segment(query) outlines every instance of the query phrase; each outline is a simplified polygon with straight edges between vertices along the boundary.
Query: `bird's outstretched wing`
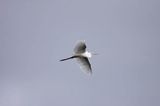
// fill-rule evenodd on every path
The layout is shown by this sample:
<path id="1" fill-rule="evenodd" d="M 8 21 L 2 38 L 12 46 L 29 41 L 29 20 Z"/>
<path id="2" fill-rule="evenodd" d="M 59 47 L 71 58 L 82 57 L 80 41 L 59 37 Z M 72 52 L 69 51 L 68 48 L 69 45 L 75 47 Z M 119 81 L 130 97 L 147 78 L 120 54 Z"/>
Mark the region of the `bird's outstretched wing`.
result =
<path id="1" fill-rule="evenodd" d="M 82 71 L 90 75 L 92 74 L 92 70 L 91 65 L 88 59 L 89 58 L 83 57 L 80 57 L 76 58 L 79 64 L 80 64 L 80 69 L 81 67 Z"/>
<path id="2" fill-rule="evenodd" d="M 79 41 L 76 45 L 74 49 L 74 51 L 76 54 L 83 53 L 86 51 L 86 45 L 84 41 Z"/>

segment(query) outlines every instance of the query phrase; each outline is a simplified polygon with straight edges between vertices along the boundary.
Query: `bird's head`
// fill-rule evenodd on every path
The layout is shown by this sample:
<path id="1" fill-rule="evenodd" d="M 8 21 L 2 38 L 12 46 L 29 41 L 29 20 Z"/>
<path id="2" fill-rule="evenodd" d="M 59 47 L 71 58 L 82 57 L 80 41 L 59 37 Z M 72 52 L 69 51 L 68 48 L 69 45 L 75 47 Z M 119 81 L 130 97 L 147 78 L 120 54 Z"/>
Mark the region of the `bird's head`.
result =
<path id="1" fill-rule="evenodd" d="M 88 58 L 90 58 L 94 55 L 100 55 L 98 53 L 88 52 L 86 52 Z"/>

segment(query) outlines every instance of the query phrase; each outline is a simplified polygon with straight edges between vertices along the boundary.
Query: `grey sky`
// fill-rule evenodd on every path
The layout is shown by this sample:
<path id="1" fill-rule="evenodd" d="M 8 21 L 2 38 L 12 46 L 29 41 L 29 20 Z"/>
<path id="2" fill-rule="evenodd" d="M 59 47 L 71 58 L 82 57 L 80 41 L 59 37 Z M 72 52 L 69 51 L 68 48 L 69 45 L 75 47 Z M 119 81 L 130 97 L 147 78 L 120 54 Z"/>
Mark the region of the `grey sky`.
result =
<path id="1" fill-rule="evenodd" d="M 23 0 L 1 0 L 0 3 L 0 81 L 0 106 L 66 106 L 148 106 L 159 106 L 160 104 L 160 54 L 160 4 L 160 0 Z M 58 61 L 63 58 L 71 55 L 76 41 L 81 39 L 85 39 L 89 50 L 101 54 L 90 59 L 93 69 L 93 75 L 90 77 L 84 74 L 74 60 L 68 61 L 62 63 Z"/>

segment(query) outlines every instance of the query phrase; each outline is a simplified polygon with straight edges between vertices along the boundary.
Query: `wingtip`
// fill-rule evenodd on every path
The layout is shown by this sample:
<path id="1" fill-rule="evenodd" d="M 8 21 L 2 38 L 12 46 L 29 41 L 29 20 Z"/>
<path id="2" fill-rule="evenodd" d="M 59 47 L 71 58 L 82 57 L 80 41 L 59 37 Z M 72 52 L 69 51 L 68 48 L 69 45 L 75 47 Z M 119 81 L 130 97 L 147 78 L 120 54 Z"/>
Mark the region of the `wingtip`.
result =
<path id="1" fill-rule="evenodd" d="M 92 72 L 87 75 L 92 76 Z"/>
<path id="2" fill-rule="evenodd" d="M 88 76 L 92 76 L 92 69 L 91 69 L 86 72 L 85 70 L 85 72 Z"/>
<path id="3" fill-rule="evenodd" d="M 84 42 L 85 44 L 86 40 L 82 39 L 80 41 L 79 39 L 76 43 L 80 42 Z"/>

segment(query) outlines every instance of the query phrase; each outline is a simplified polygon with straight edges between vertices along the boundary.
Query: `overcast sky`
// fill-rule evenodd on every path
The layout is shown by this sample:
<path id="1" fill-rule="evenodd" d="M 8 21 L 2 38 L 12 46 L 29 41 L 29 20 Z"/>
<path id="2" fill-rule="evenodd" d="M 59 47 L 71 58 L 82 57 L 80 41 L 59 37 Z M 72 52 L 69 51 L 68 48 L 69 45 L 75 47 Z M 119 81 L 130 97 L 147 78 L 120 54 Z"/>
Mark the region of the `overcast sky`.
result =
<path id="1" fill-rule="evenodd" d="M 160 10 L 160 0 L 0 0 L 0 106 L 160 106 Z M 59 60 L 72 55 L 75 44 L 79 40 L 85 40 L 89 51 L 99 53 L 90 60 L 93 70 L 92 76 L 88 76 L 81 71 L 75 60 L 72 60 L 64 62 L 59 62 Z"/>

